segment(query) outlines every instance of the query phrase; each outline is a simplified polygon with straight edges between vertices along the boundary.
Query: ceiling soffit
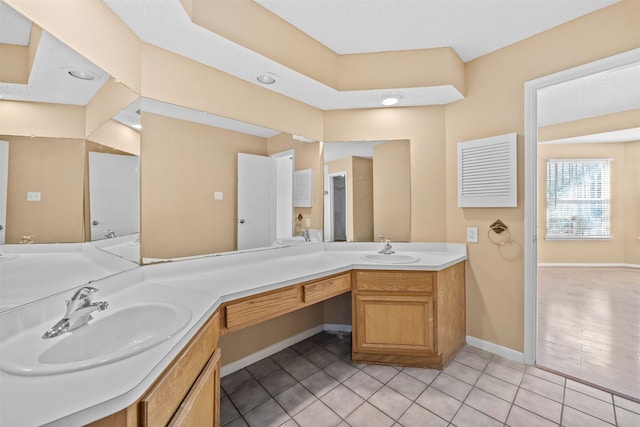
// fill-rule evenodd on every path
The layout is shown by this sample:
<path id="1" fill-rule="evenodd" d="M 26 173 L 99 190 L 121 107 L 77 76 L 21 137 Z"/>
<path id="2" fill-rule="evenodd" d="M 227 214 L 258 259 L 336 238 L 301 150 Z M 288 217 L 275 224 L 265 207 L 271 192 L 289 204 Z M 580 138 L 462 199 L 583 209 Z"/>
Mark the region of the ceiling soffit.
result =
<path id="1" fill-rule="evenodd" d="M 409 88 L 422 88 L 438 86 L 452 86 L 460 95 L 464 95 L 464 64 L 452 48 L 440 48 L 339 55 L 290 24 L 253 1 L 212 2 L 193 0 L 180 0 L 193 23 L 337 91 L 352 91 Z"/>

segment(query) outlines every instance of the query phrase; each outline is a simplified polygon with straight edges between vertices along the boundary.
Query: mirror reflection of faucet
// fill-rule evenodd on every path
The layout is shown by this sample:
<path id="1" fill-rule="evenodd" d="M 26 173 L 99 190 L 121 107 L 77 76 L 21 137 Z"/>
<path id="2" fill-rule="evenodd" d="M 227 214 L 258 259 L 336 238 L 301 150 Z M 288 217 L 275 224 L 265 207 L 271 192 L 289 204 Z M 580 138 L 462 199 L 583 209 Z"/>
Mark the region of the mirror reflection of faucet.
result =
<path id="1" fill-rule="evenodd" d="M 116 235 L 115 231 L 108 229 L 107 231 L 106 229 L 105 237 L 108 238 L 115 238 L 116 236 Z"/>
<path id="2" fill-rule="evenodd" d="M 85 325 L 93 318 L 91 313 L 95 311 L 102 311 L 108 308 L 108 302 L 100 302 L 92 303 L 92 294 L 99 289 L 89 286 L 84 286 L 75 292 L 71 299 L 66 302 L 67 306 L 64 317 L 43 334 L 42 338 L 45 339 L 56 337 Z"/>
<path id="3" fill-rule="evenodd" d="M 387 239 L 385 242 L 384 247 L 378 252 L 379 254 L 390 255 L 395 253 L 395 252 L 392 248 L 392 244 L 391 246 L 390 240 Z"/>
<path id="4" fill-rule="evenodd" d="M 311 238 L 308 229 L 307 231 L 306 229 L 301 231 L 300 236 L 302 236 L 305 240 L 305 242 L 311 242 Z"/>

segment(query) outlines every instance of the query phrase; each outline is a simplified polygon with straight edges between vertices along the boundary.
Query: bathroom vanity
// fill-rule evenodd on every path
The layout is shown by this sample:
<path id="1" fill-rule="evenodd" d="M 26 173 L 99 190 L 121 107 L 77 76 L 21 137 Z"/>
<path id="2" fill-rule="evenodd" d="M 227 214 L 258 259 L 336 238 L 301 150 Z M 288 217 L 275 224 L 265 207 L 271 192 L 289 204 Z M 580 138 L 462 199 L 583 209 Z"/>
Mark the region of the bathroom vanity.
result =
<path id="1" fill-rule="evenodd" d="M 0 372 L 3 387 L 1 425 L 14 425 L 18 419 L 21 425 L 90 425 L 94 427 L 120 426 L 219 425 L 220 336 L 349 292 L 352 296 L 353 360 L 362 362 L 443 368 L 465 341 L 465 310 L 464 263 L 467 248 L 463 245 L 410 243 L 393 245 L 396 251 L 416 260 L 388 257 L 371 263 L 363 256 L 377 252 L 375 244 L 315 244 L 141 267 L 91 284 L 101 289 L 101 297 L 117 305 L 120 301 L 142 304 L 139 298 L 159 304 L 174 303 L 190 308 L 192 316 L 185 328 L 153 348 L 125 359 L 75 372 L 38 376 L 24 376 Z M 50 323 L 63 297 L 58 296 L 54 301 L 43 300 L 23 309 L 26 320 L 23 327 Z M 6 329 L 20 324 L 18 309 L 3 314 L 2 341 L 12 334 Z M 65 395 L 46 393 L 56 387 L 65 387 Z M 29 407 L 19 398 L 29 393 Z"/>

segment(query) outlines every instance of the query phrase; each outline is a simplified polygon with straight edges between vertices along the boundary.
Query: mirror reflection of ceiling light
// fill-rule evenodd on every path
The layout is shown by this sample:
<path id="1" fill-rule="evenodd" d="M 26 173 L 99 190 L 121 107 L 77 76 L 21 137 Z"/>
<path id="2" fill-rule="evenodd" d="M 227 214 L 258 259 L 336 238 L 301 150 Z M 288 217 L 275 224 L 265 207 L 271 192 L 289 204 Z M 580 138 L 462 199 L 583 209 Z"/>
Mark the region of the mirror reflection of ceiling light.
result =
<path id="1" fill-rule="evenodd" d="M 78 79 L 90 81 L 91 80 L 99 79 L 99 75 L 90 71 L 83 71 L 75 69 L 68 69 L 68 74 Z"/>
<path id="2" fill-rule="evenodd" d="M 399 102 L 399 98 L 397 97 L 385 97 L 381 102 L 382 105 L 387 106 L 391 106 L 395 105 Z"/>
<path id="3" fill-rule="evenodd" d="M 266 85 L 270 85 L 276 82 L 277 76 L 276 74 L 269 72 L 266 72 L 259 74 L 256 78 L 257 81 L 261 83 Z"/>

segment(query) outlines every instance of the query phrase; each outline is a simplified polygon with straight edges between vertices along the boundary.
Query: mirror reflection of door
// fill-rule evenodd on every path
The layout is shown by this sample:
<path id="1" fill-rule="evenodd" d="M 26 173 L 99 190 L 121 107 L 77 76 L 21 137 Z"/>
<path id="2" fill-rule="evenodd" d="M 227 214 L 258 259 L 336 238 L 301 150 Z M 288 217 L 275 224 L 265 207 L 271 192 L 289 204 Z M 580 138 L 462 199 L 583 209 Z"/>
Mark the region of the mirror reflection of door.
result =
<path id="1" fill-rule="evenodd" d="M 237 250 L 243 250 L 271 246 L 277 238 L 291 237 L 293 230 L 293 181 L 294 161 L 293 152 L 276 153 L 270 157 L 242 153 L 238 153 L 237 222 Z"/>
<path id="2" fill-rule="evenodd" d="M 0 141 L 0 244 L 5 244 L 6 222 L 7 198 L 8 170 L 8 153 L 9 145 L 7 141 Z"/>
<path id="3" fill-rule="evenodd" d="M 100 240 L 106 238 L 131 234 L 139 232 L 140 183 L 139 160 L 138 156 L 119 155 L 93 152 L 89 152 L 89 177 L 91 236 L 91 241 Z"/>
<path id="4" fill-rule="evenodd" d="M 329 174 L 329 198 L 330 210 L 329 208 L 330 217 L 328 222 L 330 226 L 329 237 L 329 241 L 347 241 L 347 178 L 346 173 Z"/>

